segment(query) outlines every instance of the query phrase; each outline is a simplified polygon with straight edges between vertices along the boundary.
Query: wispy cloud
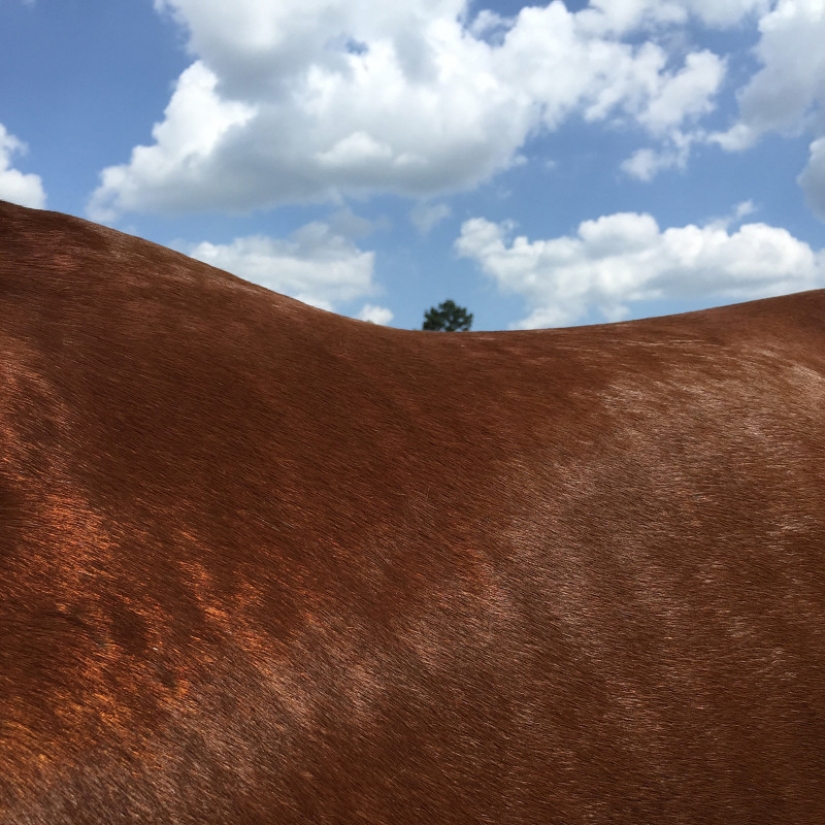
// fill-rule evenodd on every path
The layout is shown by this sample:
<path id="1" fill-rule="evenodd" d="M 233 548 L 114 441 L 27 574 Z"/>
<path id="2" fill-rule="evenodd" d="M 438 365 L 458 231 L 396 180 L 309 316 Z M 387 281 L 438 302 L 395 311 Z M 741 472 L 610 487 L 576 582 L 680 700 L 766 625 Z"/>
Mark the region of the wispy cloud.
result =
<path id="1" fill-rule="evenodd" d="M 426 235 L 439 223 L 446 219 L 452 214 L 452 210 L 447 204 L 441 203 L 419 203 L 410 211 L 410 219 L 413 224 L 421 235 Z"/>

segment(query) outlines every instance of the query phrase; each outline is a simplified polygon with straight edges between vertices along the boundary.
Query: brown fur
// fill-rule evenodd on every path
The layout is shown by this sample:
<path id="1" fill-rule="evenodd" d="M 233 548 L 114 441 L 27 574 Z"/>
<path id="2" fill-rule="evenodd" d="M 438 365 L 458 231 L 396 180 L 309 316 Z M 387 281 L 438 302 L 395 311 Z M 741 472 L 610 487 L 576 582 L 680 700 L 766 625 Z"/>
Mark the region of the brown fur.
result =
<path id="1" fill-rule="evenodd" d="M 531 825 L 777 825 L 825 823 L 825 292 L 813 292 L 698 313 L 608 326 L 522 333 L 434 334 L 380 328 L 317 311 L 149 243 L 66 216 L 2 204 L 0 218 L 0 817 L 1 825 L 242 824 Z"/>

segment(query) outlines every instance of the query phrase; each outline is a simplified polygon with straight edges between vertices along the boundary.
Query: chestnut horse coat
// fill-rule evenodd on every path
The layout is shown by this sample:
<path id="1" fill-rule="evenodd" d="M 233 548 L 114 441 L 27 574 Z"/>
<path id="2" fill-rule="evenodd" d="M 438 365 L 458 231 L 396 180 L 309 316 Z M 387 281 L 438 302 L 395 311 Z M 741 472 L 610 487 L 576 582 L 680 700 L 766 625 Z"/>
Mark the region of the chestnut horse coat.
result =
<path id="1" fill-rule="evenodd" d="M 532 332 L 437 334 L 383 328 L 318 311 L 150 243 L 67 216 L 0 204 L 0 825 L 477 825 L 821 825 L 825 820 L 825 292 L 813 292 L 679 316 L 605 326 Z"/>

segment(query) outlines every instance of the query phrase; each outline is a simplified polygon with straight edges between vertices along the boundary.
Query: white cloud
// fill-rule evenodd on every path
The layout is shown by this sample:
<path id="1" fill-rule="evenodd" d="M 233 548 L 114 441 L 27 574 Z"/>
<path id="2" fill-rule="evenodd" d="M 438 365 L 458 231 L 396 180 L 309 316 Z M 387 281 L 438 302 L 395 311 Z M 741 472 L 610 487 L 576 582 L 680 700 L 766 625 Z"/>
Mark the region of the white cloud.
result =
<path id="1" fill-rule="evenodd" d="M 592 122 L 631 121 L 661 140 L 710 111 L 725 72 L 724 62 L 708 51 L 689 53 L 682 59 L 651 42 L 639 44 L 620 40 L 636 26 L 684 21 L 688 12 L 714 24 L 734 22 L 763 4 L 754 0 L 727 0 L 722 15 L 710 1 L 656 3 L 651 0 L 604 0 L 586 11 L 571 14 L 561 2 L 525 8 L 512 20 L 482 11 L 470 21 L 466 0 L 412 0 L 378 5 L 371 0 L 237 0 L 229 4 L 209 0 L 154 0 L 157 10 L 171 14 L 189 33 L 189 49 L 197 59 L 181 76 L 162 122 L 153 129 L 154 144 L 135 148 L 128 163 L 105 169 L 88 211 L 93 218 L 110 220 L 128 210 L 248 209 L 272 204 L 337 198 L 342 195 L 388 192 L 419 198 L 465 189 L 518 162 L 520 146 L 540 129 L 555 129 L 569 117 L 580 114 Z"/>
<path id="2" fill-rule="evenodd" d="M 25 144 L 7 131 L 4 126 L 0 123 L 0 199 L 21 205 L 41 209 L 46 206 L 46 195 L 40 176 L 31 173 L 25 174 L 12 167 L 12 156 L 25 153 L 27 149 Z"/>
<path id="3" fill-rule="evenodd" d="M 723 28 L 737 25 L 745 18 L 763 14 L 772 6 L 774 0 L 686 0 L 685 5 L 695 17 L 710 27 Z M 655 4 L 655 0 L 649 1 Z"/>
<path id="4" fill-rule="evenodd" d="M 759 21 L 760 39 L 755 51 L 763 66 L 739 94 L 740 120 L 729 133 L 717 136 L 724 146 L 727 141 L 734 148 L 745 147 L 767 131 L 795 132 L 804 126 L 806 117 L 815 105 L 822 106 L 825 100 L 825 4 L 821 0 L 780 0 L 775 8 Z"/>
<path id="5" fill-rule="evenodd" d="M 684 170 L 687 166 L 693 144 L 705 138 L 704 132 L 694 127 L 688 132 L 682 126 L 695 121 L 714 110 L 713 101 L 723 82 L 726 70 L 724 61 L 709 51 L 688 54 L 683 69 L 668 76 L 656 75 L 657 88 L 646 109 L 638 113 L 638 120 L 660 143 L 659 149 L 641 148 L 620 165 L 623 172 L 642 181 L 650 181 L 661 171 L 671 169 Z"/>
<path id="6" fill-rule="evenodd" d="M 822 168 L 822 140 L 825 135 L 825 11 L 824 0 L 780 0 L 759 20 L 760 40 L 754 51 L 762 66 L 739 93 L 739 120 L 727 131 L 711 135 L 709 139 L 728 151 L 741 151 L 751 147 L 764 134 L 770 132 L 793 135 L 813 132 L 816 137 L 810 148 L 810 163 L 799 179 L 810 205 L 825 220 L 825 175 Z"/>
<path id="7" fill-rule="evenodd" d="M 439 203 L 432 204 L 426 203 L 418 203 L 410 212 L 410 219 L 413 224 L 421 235 L 427 235 L 432 229 L 436 225 L 447 218 L 452 214 L 452 210 L 447 204 Z"/>
<path id="8" fill-rule="evenodd" d="M 708 135 L 708 142 L 717 144 L 727 151 L 732 152 L 743 151 L 753 146 L 758 138 L 758 133 L 745 123 L 739 122 L 725 132 L 718 132 Z"/>
<path id="9" fill-rule="evenodd" d="M 481 38 L 485 36 L 502 36 L 505 31 L 511 28 L 516 19 L 505 17 L 491 10 L 483 9 L 476 16 L 469 27 L 469 31 L 476 37 Z"/>
<path id="10" fill-rule="evenodd" d="M 327 224 L 313 221 L 297 231 L 286 241 L 263 236 L 236 238 L 231 244 L 221 245 L 203 242 L 184 250 L 192 257 L 275 291 L 288 295 L 311 305 L 333 311 L 338 304 L 372 293 L 373 287 L 374 253 L 361 251 L 348 239 L 333 232 Z"/>
<path id="11" fill-rule="evenodd" d="M 394 316 L 393 312 L 387 308 L 366 303 L 357 316 L 359 320 L 365 321 L 380 325 L 388 325 L 392 320 Z"/>
<path id="12" fill-rule="evenodd" d="M 639 116 L 640 123 L 654 134 L 663 134 L 683 123 L 688 118 L 695 118 L 713 111 L 713 98 L 719 89 L 725 74 L 725 63 L 714 54 L 708 51 L 688 54 L 683 69 L 673 74 L 660 74 L 656 75 L 657 87 L 646 109 Z"/>
<path id="13" fill-rule="evenodd" d="M 645 182 L 652 180 L 660 171 L 671 169 L 684 170 L 687 166 L 692 145 L 701 138 L 701 133 L 696 132 L 685 134 L 679 130 L 673 130 L 663 142 L 663 147 L 657 150 L 646 148 L 638 150 L 629 158 L 622 162 L 621 169 L 630 176 Z"/>
<path id="14" fill-rule="evenodd" d="M 747 216 L 754 213 L 756 210 L 755 204 L 750 200 L 746 200 L 736 205 L 733 216 L 732 221 L 738 221 Z"/>
<path id="15" fill-rule="evenodd" d="M 192 190 L 197 189 L 207 201 L 214 202 L 217 197 L 228 207 L 235 206 L 233 190 L 237 190 L 237 179 L 228 185 L 220 178 L 220 170 L 214 166 L 214 152 L 228 134 L 248 123 L 255 115 L 254 107 L 241 103 L 223 101 L 216 92 L 218 78 L 198 60 L 182 73 L 165 113 L 166 119 L 153 127 L 154 146 L 133 148 L 130 164 L 105 168 L 101 175 L 101 184 L 93 195 L 88 208 L 89 215 L 94 221 L 111 222 L 119 212 L 138 209 L 155 210 L 188 208 Z"/>
<path id="16" fill-rule="evenodd" d="M 639 180 L 647 182 L 653 179 L 659 171 L 681 165 L 679 162 L 679 158 L 669 153 L 658 152 L 649 148 L 644 148 L 638 150 L 629 158 L 621 164 L 622 171 Z"/>
<path id="17" fill-rule="evenodd" d="M 739 224 L 746 217 L 757 211 L 756 207 L 751 199 L 737 204 L 729 214 L 718 219 L 713 220 L 707 223 L 704 227 L 709 228 L 727 230 L 732 226 Z"/>
<path id="18" fill-rule="evenodd" d="M 821 219 L 825 221 L 825 137 L 818 139 L 811 144 L 809 162 L 803 173 L 799 176 L 798 181 L 805 193 L 807 201 L 811 208 Z"/>
<path id="19" fill-rule="evenodd" d="M 476 218 L 465 222 L 455 245 L 460 256 L 471 258 L 503 289 L 523 296 L 531 314 L 516 325 L 521 328 L 565 325 L 576 321 L 595 308 L 609 321 L 626 317 L 633 302 L 661 299 L 720 299 L 743 300 L 776 295 L 825 285 L 825 251 L 816 252 L 785 230 L 760 223 L 745 224 L 732 234 L 721 221 L 701 227 L 693 225 L 662 230 L 649 214 L 619 213 L 581 223 L 575 235 L 531 242 L 524 236 L 508 241 L 512 226 Z M 735 218 L 746 216 L 752 205 L 745 203 L 736 208 Z"/>
<path id="20" fill-rule="evenodd" d="M 691 17 L 710 27 L 719 28 L 734 26 L 744 18 L 766 11 L 772 0 L 592 0 L 590 7 L 582 14 L 592 28 L 599 32 L 625 33 L 638 29 L 660 28 L 671 25 L 683 25 Z"/>

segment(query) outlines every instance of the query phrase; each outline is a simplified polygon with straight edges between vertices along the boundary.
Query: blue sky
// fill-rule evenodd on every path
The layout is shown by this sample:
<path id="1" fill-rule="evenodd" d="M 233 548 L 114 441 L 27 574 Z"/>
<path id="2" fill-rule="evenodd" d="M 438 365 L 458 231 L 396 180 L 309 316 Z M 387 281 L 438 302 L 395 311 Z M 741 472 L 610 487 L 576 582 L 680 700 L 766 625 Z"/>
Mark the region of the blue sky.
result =
<path id="1" fill-rule="evenodd" d="M 340 313 L 406 328 L 420 328 L 425 309 L 450 297 L 475 314 L 474 329 L 508 329 L 595 323 L 675 312 L 825 286 L 825 0 L 604 0 L 527 6 L 515 0 L 468 3 L 449 0 L 0 0 L 0 198 L 86 217 L 184 252 L 288 295 Z"/>

